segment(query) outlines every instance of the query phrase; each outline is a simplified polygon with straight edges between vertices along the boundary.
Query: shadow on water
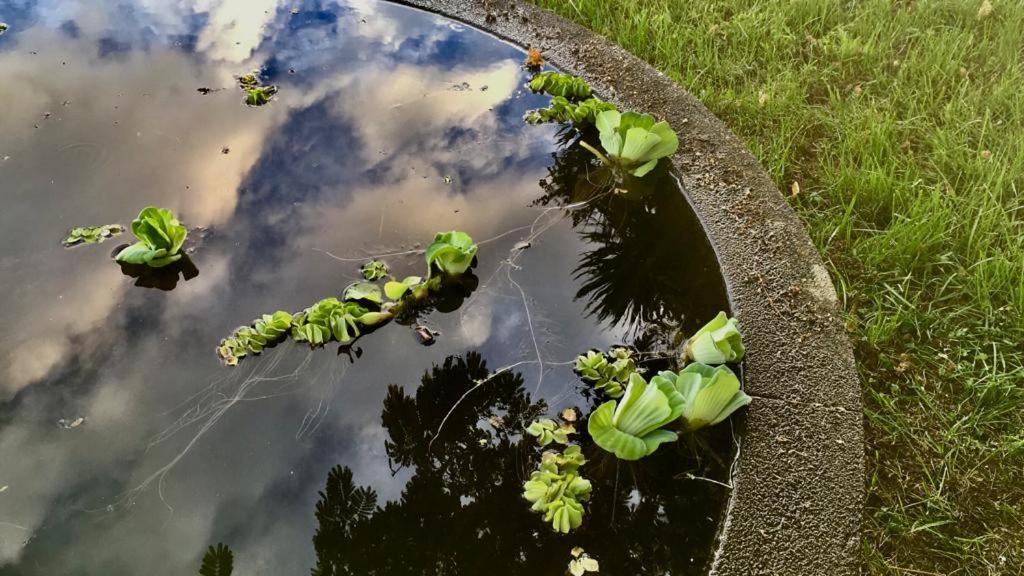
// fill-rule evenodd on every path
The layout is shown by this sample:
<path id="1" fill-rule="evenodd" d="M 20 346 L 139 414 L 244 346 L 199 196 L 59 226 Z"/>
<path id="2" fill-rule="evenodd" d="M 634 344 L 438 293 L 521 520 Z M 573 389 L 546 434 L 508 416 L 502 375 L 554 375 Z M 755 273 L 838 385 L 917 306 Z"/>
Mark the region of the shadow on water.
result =
<path id="1" fill-rule="evenodd" d="M 578 144 L 580 138 L 597 141 L 592 132 L 575 138 L 571 133 L 562 133 L 563 147 L 552 155 L 554 160 L 541 184 L 544 193 L 535 203 L 543 206 L 576 205 L 587 202 L 569 211 L 574 226 L 591 247 L 581 257 L 575 271 L 576 278 L 582 282 L 575 297 L 587 302 L 587 310 L 601 321 L 622 322 L 635 327 L 663 322 L 667 318 L 678 321 L 686 331 L 699 327 L 703 318 L 679 317 L 678 311 L 686 309 L 707 310 L 725 301 L 725 291 L 715 257 L 701 226 L 664 159 L 657 169 L 641 179 L 627 176 L 621 183 L 588 151 Z"/>
<path id="2" fill-rule="evenodd" d="M 724 491 L 689 490 L 686 476 L 723 475 L 725 464 L 714 458 L 702 458 L 700 452 L 685 444 L 661 449 L 641 464 L 617 461 L 586 441 L 582 446 L 590 461 L 582 468 L 594 487 L 583 526 L 568 536 L 551 532 L 521 500 L 522 483 L 538 459 L 540 449 L 521 433 L 525 424 L 548 410 L 543 400 L 534 401 L 525 389 L 522 374 L 509 371 L 492 374 L 479 353 L 469 352 L 462 356 L 450 356 L 424 374 L 413 396 L 395 384 L 388 387 L 381 418 L 386 434 L 386 453 L 393 475 L 406 468 L 415 469 L 397 500 L 381 503 L 374 488 L 356 484 L 351 468 L 339 465 L 332 468 L 316 503 L 315 576 L 494 574 L 498 575 L 557 574 L 565 570 L 571 548 L 579 546 L 598 556 L 603 571 L 615 574 L 688 574 L 701 572 L 710 551 L 706 546 L 692 547 L 691 542 L 705 542 Z M 214 563 L 226 552 L 212 548 L 203 563 Z"/>
<path id="3" fill-rule="evenodd" d="M 131 278 L 135 279 L 134 286 L 145 288 L 153 288 L 163 291 L 170 291 L 177 287 L 179 279 L 187 282 L 199 276 L 199 270 L 188 254 L 183 254 L 182 258 L 164 267 L 155 268 L 142 264 L 136 264 L 118 263 L 123 274 Z"/>

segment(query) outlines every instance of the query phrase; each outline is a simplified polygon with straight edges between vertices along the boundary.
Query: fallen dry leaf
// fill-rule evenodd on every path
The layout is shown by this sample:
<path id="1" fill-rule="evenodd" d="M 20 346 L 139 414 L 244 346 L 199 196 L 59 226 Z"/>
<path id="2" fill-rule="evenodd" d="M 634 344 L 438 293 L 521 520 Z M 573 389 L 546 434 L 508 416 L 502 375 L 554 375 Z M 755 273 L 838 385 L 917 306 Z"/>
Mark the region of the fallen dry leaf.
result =
<path id="1" fill-rule="evenodd" d="M 759 94 L 758 101 L 759 106 L 762 107 L 769 101 L 769 96 L 766 92 L 762 90 Z"/>
<path id="2" fill-rule="evenodd" d="M 577 418 L 576 410 L 572 408 L 568 408 L 562 411 L 561 416 L 565 421 L 570 422 L 575 422 Z"/>
<path id="3" fill-rule="evenodd" d="M 793 181 L 790 186 L 791 196 L 793 198 L 797 197 L 801 191 L 801 187 L 797 181 Z"/>
<path id="4" fill-rule="evenodd" d="M 527 57 L 523 65 L 528 68 L 541 68 L 544 64 L 544 60 L 541 51 L 531 46 L 528 50 Z"/>

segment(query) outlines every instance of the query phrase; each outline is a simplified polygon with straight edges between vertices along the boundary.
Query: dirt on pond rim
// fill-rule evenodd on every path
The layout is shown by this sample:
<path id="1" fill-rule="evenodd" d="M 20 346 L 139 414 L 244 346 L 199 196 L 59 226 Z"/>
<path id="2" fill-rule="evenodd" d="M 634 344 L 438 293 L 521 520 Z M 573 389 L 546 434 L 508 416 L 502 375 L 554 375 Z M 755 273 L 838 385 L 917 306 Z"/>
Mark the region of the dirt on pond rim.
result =
<path id="1" fill-rule="evenodd" d="M 742 441 L 732 495 L 710 573 L 717 575 L 841 575 L 858 573 L 859 528 L 864 497 L 862 407 L 852 350 L 839 315 L 837 296 L 827 271 L 804 228 L 764 170 L 736 136 L 694 97 L 650 66 L 606 40 L 551 13 L 521 1 L 403 0 L 407 4 L 458 19 L 522 46 L 539 48 L 548 62 L 587 79 L 598 93 L 624 108 L 646 112 L 666 120 L 680 132 L 680 149 L 672 160 L 717 253 L 733 310 L 742 324 L 748 352 L 744 367 L 745 390 L 756 399 L 739 423 Z"/>

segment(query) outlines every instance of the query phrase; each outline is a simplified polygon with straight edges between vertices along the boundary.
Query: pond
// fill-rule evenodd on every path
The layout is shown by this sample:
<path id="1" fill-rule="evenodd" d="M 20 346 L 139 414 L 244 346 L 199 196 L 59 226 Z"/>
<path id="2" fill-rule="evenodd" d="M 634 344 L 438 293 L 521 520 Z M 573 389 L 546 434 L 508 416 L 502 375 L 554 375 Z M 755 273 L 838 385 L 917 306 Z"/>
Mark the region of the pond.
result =
<path id="1" fill-rule="evenodd" d="M 236 574 L 555 574 L 564 573 L 573 547 L 582 547 L 610 574 L 704 574 L 726 500 L 734 440 L 728 423 L 683 437 L 638 462 L 621 461 L 593 444 L 577 422 L 593 490 L 581 528 L 564 535 L 554 532 L 522 497 L 523 486 L 542 451 L 522 428 L 537 417 L 555 418 L 571 407 L 581 420 L 604 400 L 573 372 L 573 359 L 586 350 L 628 344 L 647 370 L 665 368 L 678 331 L 690 333 L 729 305 L 712 248 L 665 161 L 630 194 L 595 190 L 587 181 L 599 164 L 564 128 L 523 123 L 523 114 L 549 100 L 526 89 L 525 51 L 458 23 L 399 5 L 363 0 L 337 2 L 113 2 L 0 0 L 3 116 L 0 131 L 0 372 L 0 574 L 196 574 L 207 546 L 222 542 L 232 547 Z M 214 349 L 235 328 L 273 310 L 298 311 L 360 279 L 360 264 L 377 256 L 399 277 L 425 274 L 423 250 L 437 231 L 464 230 L 479 244 L 476 266 L 460 292 L 411 318 L 383 326 L 346 347 L 284 343 L 230 367 L 221 362 Z M 185 260 L 158 273 L 118 266 L 110 256 L 132 233 L 68 249 L 60 244 L 74 226 L 130 223 L 142 207 L 167 206 L 190 228 Z M 254 71 L 278 92 L 263 106 L 247 106 L 236 77 Z"/>

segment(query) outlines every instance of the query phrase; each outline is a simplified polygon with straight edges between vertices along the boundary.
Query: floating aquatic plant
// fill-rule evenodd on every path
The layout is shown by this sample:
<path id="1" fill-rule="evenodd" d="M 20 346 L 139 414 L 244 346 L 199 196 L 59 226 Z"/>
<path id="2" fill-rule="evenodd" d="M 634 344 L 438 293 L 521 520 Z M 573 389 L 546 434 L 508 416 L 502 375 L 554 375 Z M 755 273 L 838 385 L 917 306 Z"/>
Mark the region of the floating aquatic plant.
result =
<path id="1" fill-rule="evenodd" d="M 360 269 L 364 279 L 368 281 L 374 281 L 385 277 L 389 274 L 390 270 L 387 264 L 380 260 L 375 259 L 364 263 Z"/>
<path id="2" fill-rule="evenodd" d="M 541 419 L 531 423 L 526 429 L 526 433 L 537 438 L 538 444 L 542 447 L 546 446 L 553 442 L 564 445 L 569 443 L 569 435 L 577 433 L 575 427 L 570 423 L 559 424 L 550 419 Z"/>
<path id="3" fill-rule="evenodd" d="M 258 86 L 245 89 L 246 97 L 245 101 L 248 106 L 262 106 L 268 103 L 277 92 L 279 89 L 275 86 Z"/>
<path id="4" fill-rule="evenodd" d="M 651 380 L 663 378 L 673 383 L 674 387 L 681 393 L 685 400 L 682 418 L 685 428 L 690 431 L 696 430 L 705 426 L 718 424 L 727 418 L 738 409 L 749 404 L 753 400 L 741 390 L 739 378 L 726 366 L 713 367 L 699 363 L 692 363 L 677 374 L 672 372 L 662 372 Z"/>
<path id="5" fill-rule="evenodd" d="M 657 122 L 651 115 L 633 112 L 620 113 L 616 110 L 608 110 L 596 114 L 595 125 L 598 130 L 603 153 L 585 141 L 580 139 L 580 145 L 595 154 L 603 163 L 625 171 L 637 177 L 643 177 L 655 167 L 659 159 L 674 154 L 678 147 L 678 138 L 667 122 L 661 121 Z"/>
<path id="6" fill-rule="evenodd" d="M 734 318 L 728 318 L 725 312 L 719 312 L 714 318 L 688 339 L 684 347 L 683 358 L 706 364 L 719 364 L 741 361 L 746 351 L 738 327 L 738 321 Z"/>
<path id="7" fill-rule="evenodd" d="M 347 301 L 363 301 L 373 303 L 379 305 L 382 303 L 382 295 L 380 287 L 374 284 L 367 282 L 359 282 L 348 285 L 343 293 L 343 299 Z"/>
<path id="8" fill-rule="evenodd" d="M 572 101 L 581 101 L 591 97 L 592 89 L 583 78 L 553 71 L 547 71 L 535 75 L 529 83 L 529 87 L 533 93 L 543 93 L 553 96 L 560 96 Z"/>
<path id="9" fill-rule="evenodd" d="M 436 234 L 433 241 L 428 247 L 425 254 L 428 271 L 428 277 L 432 276 L 433 270 L 438 268 L 443 274 L 456 276 L 462 274 L 470 268 L 478 248 L 469 235 L 459 231 L 451 231 Z"/>
<path id="10" fill-rule="evenodd" d="M 395 301 L 399 300 L 409 291 L 422 284 L 422 278 L 418 276 L 409 276 L 400 281 L 388 281 L 384 286 L 384 294 L 390 299 Z"/>
<path id="11" fill-rule="evenodd" d="M 115 257 L 116 261 L 127 264 L 144 264 L 154 268 L 163 267 L 182 258 L 180 251 L 188 230 L 173 215 L 168 209 L 147 206 L 131 224 L 131 229 L 138 241 L 120 251 Z"/>
<path id="12" fill-rule="evenodd" d="M 260 83 L 258 76 L 254 73 L 248 73 L 238 77 L 238 83 L 240 87 L 244 89 L 258 86 Z"/>
<path id="13" fill-rule="evenodd" d="M 278 311 L 273 314 L 265 314 L 250 325 L 238 328 L 227 338 L 223 339 L 217 348 L 217 354 L 228 365 L 237 365 L 239 359 L 250 354 L 259 354 L 266 346 L 281 341 L 288 335 L 292 325 L 293 316 L 289 313 L 284 311 Z"/>
<path id="14" fill-rule="evenodd" d="M 607 354 L 592 350 L 576 358 L 574 369 L 582 379 L 594 383 L 594 387 L 603 392 L 611 398 L 620 398 L 623 393 L 623 387 L 627 385 L 632 374 L 637 373 L 638 369 L 632 357 L 632 351 L 624 347 L 612 347 Z"/>
<path id="15" fill-rule="evenodd" d="M 0 22 L 0 35 L 1 35 L 7 31 L 9 27 L 6 23 Z"/>
<path id="16" fill-rule="evenodd" d="M 596 97 L 591 97 L 578 103 L 574 103 L 561 96 L 555 96 L 551 101 L 548 107 L 528 111 L 524 116 L 526 123 L 537 124 L 549 122 L 562 123 L 571 123 L 581 126 L 594 124 L 597 114 L 604 111 L 617 109 L 613 103 L 604 101 Z"/>
<path id="17" fill-rule="evenodd" d="M 532 503 L 531 510 L 544 514 L 544 520 L 551 523 L 553 529 L 558 532 L 567 533 L 581 525 L 584 511 L 581 502 L 588 500 L 592 488 L 591 483 L 580 475 L 578 469 L 586 462 L 578 445 L 567 446 L 561 454 L 549 451 L 544 453 L 539 467 L 523 485 L 523 497 Z"/>
<path id="18" fill-rule="evenodd" d="M 282 312 L 263 316 L 263 324 L 259 319 L 252 325 L 239 328 L 217 346 L 217 354 L 227 365 L 237 365 L 239 359 L 251 354 L 258 354 L 269 344 L 283 340 L 289 332 L 294 341 L 307 343 L 314 348 L 332 341 L 347 344 L 360 336 L 365 329 L 376 327 L 397 317 L 404 319 L 414 318 L 417 312 L 430 305 L 442 311 L 453 303 L 452 296 L 458 297 L 475 288 L 476 277 L 466 273 L 478 249 L 470 237 L 462 232 L 452 231 L 437 234 L 425 257 L 429 269 L 440 272 L 425 281 L 420 276 L 410 276 L 401 281 L 388 281 L 383 288 L 370 282 L 356 282 L 346 287 L 341 299 L 333 297 L 324 299 L 296 314 Z M 425 328 L 417 331 L 427 344 L 432 342 L 435 335 Z M 386 302 L 384 296 L 391 300 Z"/>
<path id="19" fill-rule="evenodd" d="M 599 572 L 599 564 L 597 560 L 591 557 L 580 547 L 575 547 L 569 552 L 573 558 L 569 563 L 568 569 L 572 576 L 582 576 L 587 572 Z"/>
<path id="20" fill-rule="evenodd" d="M 64 246 L 72 246 L 82 243 L 91 244 L 100 243 L 109 238 L 123 233 L 123 225 L 115 224 L 90 227 L 77 227 L 72 229 L 67 237 L 63 241 Z"/>
<path id="21" fill-rule="evenodd" d="M 661 443 L 675 441 L 678 434 L 662 428 L 677 419 L 683 413 L 685 399 L 673 384 L 664 379 L 653 379 L 649 384 L 638 374 L 633 373 L 622 399 L 608 401 L 597 408 L 590 416 L 588 422 L 588 430 L 597 445 L 624 460 L 637 460 L 654 452 Z"/>
<path id="22" fill-rule="evenodd" d="M 372 327 L 389 320 L 393 315 L 388 312 L 373 312 L 355 301 L 341 301 L 336 298 L 325 298 L 292 318 L 292 338 L 298 342 L 307 342 L 314 347 L 322 345 L 332 340 L 332 339 L 345 345 L 361 334 L 360 327 Z"/>

